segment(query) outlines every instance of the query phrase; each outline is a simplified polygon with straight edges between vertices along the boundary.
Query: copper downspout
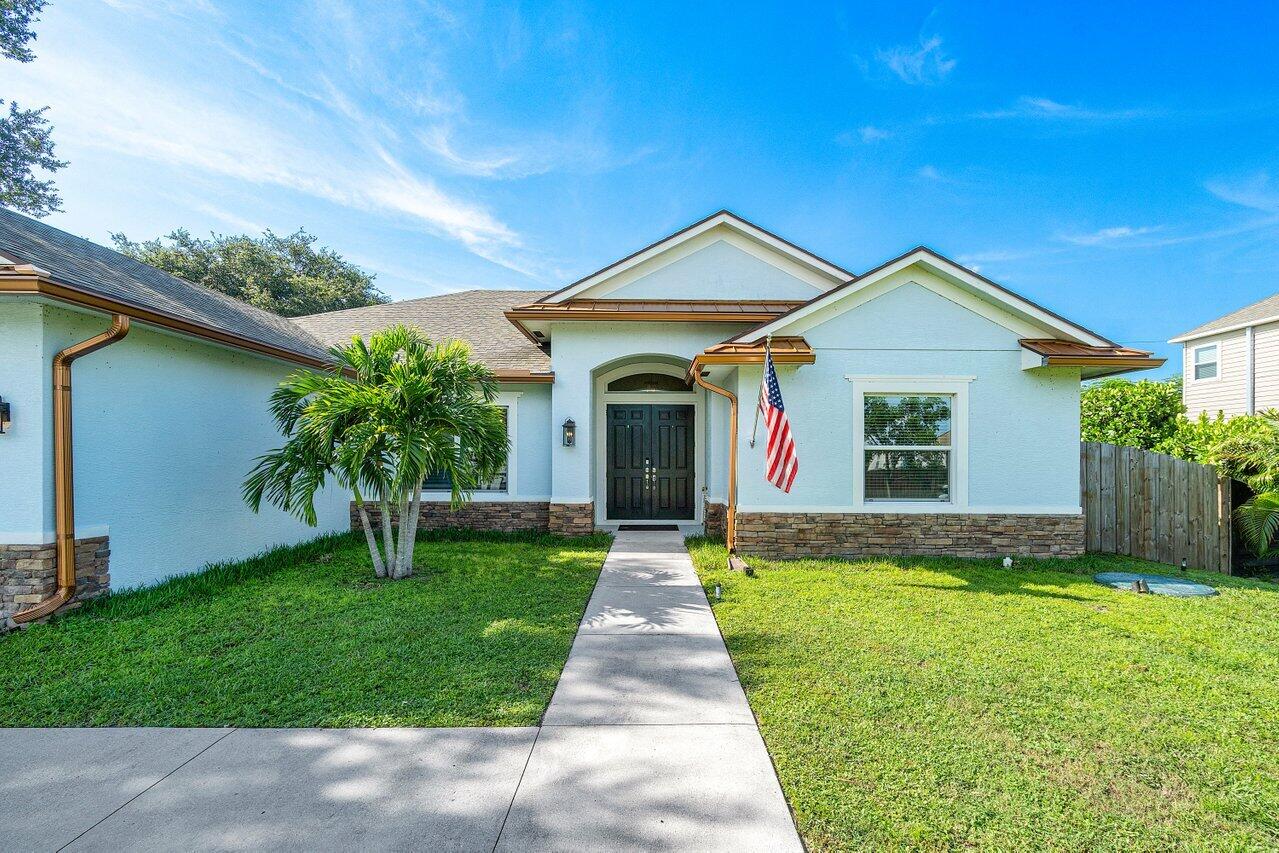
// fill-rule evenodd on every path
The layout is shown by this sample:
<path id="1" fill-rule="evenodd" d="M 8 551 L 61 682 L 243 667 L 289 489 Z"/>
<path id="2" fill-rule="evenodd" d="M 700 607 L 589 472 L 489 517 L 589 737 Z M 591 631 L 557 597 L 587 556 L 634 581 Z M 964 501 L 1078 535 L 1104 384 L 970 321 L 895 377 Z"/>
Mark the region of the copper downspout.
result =
<path id="1" fill-rule="evenodd" d="M 735 524 L 736 502 L 738 425 L 738 399 L 732 392 L 708 382 L 701 374 L 701 366 L 695 357 L 689 370 L 696 384 L 712 392 L 727 398 L 730 408 L 730 441 L 727 495 L 726 543 L 731 558 L 736 552 Z"/>
<path id="2" fill-rule="evenodd" d="M 11 617 L 15 623 L 25 623 L 51 614 L 73 598 L 76 586 L 72 419 L 72 361 L 110 345 L 125 337 L 130 327 L 129 317 L 114 313 L 112 325 L 107 331 L 63 349 L 55 355 L 52 364 L 53 388 L 53 439 L 56 561 L 57 589 L 53 596 L 33 607 L 15 614 Z"/>

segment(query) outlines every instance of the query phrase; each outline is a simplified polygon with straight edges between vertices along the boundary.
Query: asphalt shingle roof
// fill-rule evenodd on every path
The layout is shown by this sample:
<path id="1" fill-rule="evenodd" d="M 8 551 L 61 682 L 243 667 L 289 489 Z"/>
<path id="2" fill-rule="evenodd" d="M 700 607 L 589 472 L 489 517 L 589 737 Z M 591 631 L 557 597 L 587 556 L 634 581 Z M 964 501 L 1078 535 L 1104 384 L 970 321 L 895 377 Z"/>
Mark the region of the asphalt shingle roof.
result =
<path id="1" fill-rule="evenodd" d="M 289 320 L 247 304 L 226 295 L 173 276 L 107 248 L 12 211 L 0 208 L 0 253 L 18 263 L 30 264 L 47 272 L 54 281 L 102 297 L 177 318 L 239 337 L 313 358 L 328 360 L 325 346 Z"/>
<path id="2" fill-rule="evenodd" d="M 1249 323 L 1279 316 L 1279 293 L 1271 296 L 1237 310 L 1176 336 L 1177 338 L 1198 337 L 1220 330 L 1249 324 Z"/>
<path id="3" fill-rule="evenodd" d="M 502 312 L 519 305 L 526 304 L 547 295 L 548 291 L 474 289 L 461 292 L 293 318 L 295 323 L 327 346 L 348 342 L 355 334 L 365 337 L 374 332 L 398 324 L 414 325 L 434 341 L 463 340 L 470 344 L 478 360 L 494 371 L 506 370 L 543 373 L 551 371 L 550 358 L 511 324 Z"/>

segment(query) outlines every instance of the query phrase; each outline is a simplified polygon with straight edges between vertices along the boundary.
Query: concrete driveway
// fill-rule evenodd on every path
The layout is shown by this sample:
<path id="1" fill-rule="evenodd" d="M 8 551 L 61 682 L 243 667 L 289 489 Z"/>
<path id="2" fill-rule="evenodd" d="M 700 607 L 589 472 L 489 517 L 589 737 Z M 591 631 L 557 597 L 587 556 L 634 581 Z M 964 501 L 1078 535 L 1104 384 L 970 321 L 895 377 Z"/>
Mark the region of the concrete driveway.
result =
<path id="1" fill-rule="evenodd" d="M 541 728 L 290 730 L 172 729 L 0 730 L 0 850 L 347 850 L 802 850 L 777 779 L 703 592 L 678 533 L 620 533 L 611 550 Z"/>

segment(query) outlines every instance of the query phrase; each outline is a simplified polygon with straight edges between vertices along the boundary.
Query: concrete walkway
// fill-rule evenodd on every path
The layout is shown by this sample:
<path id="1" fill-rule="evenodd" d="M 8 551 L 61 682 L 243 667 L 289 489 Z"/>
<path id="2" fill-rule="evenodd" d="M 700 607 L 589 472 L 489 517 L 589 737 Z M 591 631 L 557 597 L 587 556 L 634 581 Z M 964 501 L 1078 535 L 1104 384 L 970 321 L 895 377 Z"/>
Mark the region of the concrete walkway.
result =
<path id="1" fill-rule="evenodd" d="M 498 850 L 802 850 L 771 763 L 680 534 L 622 532 L 615 540 L 535 743 L 498 844 Z"/>
<path id="2" fill-rule="evenodd" d="M 774 772 L 679 534 L 621 533 L 611 551 L 541 728 L 297 730 L 147 729 L 0 730 L 0 850 L 338 850 L 801 850 Z"/>

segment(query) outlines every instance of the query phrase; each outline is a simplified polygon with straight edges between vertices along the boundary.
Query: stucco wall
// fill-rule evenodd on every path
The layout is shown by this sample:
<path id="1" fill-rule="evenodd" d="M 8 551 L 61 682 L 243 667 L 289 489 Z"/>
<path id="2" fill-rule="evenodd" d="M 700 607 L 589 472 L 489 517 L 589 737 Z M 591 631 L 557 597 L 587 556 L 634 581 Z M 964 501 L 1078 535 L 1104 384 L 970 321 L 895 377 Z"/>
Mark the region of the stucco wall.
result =
<path id="1" fill-rule="evenodd" d="M 172 574 L 198 569 L 208 562 L 246 557 L 274 544 L 302 541 L 323 532 L 348 528 L 348 494 L 331 488 L 318 497 L 319 527 L 312 528 L 275 509 L 265 508 L 256 517 L 240 498 L 240 487 L 255 458 L 282 442 L 266 411 L 270 392 L 296 366 L 165 334 L 136 323 L 125 340 L 76 362 L 74 369 L 75 472 L 77 536 L 91 535 L 110 527 L 112 588 L 148 583 Z M 0 316 L 7 325 L 16 317 L 23 331 L 17 343 L 0 334 L 0 364 L 8 365 L 15 350 L 27 354 L 32 328 L 38 320 L 42 342 L 39 364 L 25 354 L 14 402 L 25 431 L 37 417 L 46 457 L 51 416 L 34 391 L 47 384 L 52 356 L 61 348 L 105 329 L 106 318 L 53 307 L 31 308 L 0 302 Z M 39 488 L 35 467 L 25 456 L 28 446 L 5 441 L 0 436 L 0 456 L 5 471 L 23 470 L 20 483 L 6 485 L 0 509 L 0 530 L 29 542 L 33 533 L 52 533 L 51 487 Z M 39 479 L 47 479 L 48 459 L 43 459 Z M 0 394 L 9 399 L 7 374 Z"/>
<path id="2" fill-rule="evenodd" d="M 675 323 L 636 323 L 575 322 L 554 324 L 552 328 L 552 366 L 555 372 L 551 423 L 556 431 L 552 447 L 552 497 L 558 503 L 582 503 L 592 500 L 595 448 L 593 374 L 596 369 L 628 358 L 645 355 L 674 356 L 688 360 L 708 346 L 723 340 L 746 327 L 730 324 Z M 558 439 L 558 430 L 566 418 L 572 418 L 578 426 L 576 446 L 566 449 Z M 713 442 L 697 451 L 701 458 L 720 459 Z"/>
<path id="3" fill-rule="evenodd" d="M 609 298 L 639 299 L 761 299 L 810 300 L 822 291 L 769 263 L 722 239 L 716 239 L 682 257 L 619 287 L 601 289 Z M 709 235 L 700 242 L 711 239 Z"/>
<path id="4" fill-rule="evenodd" d="M 6 434 L 0 437 L 0 544 L 36 544 L 52 541 L 52 462 L 48 447 L 49 417 L 47 406 L 51 391 L 50 374 L 42 367 L 46 362 L 43 334 L 43 309 L 38 304 L 0 299 L 0 397 L 11 404 L 13 422 Z"/>
<path id="5" fill-rule="evenodd" d="M 737 384 L 743 418 L 739 449 L 739 507 L 744 511 L 892 511 L 892 505 L 870 504 L 861 509 L 854 491 L 853 386 L 845 375 L 884 377 L 976 377 L 968 386 L 968 512 L 1078 512 L 1079 503 L 1078 444 L 1078 369 L 1021 371 L 1018 334 L 918 285 L 907 283 L 843 314 L 833 314 L 803 333 L 818 355 L 815 365 L 778 367 L 782 391 L 800 455 L 801 469 L 791 494 L 785 495 L 764 480 L 764 442 L 749 448 L 750 407 L 762 376 L 759 366 L 741 367 Z"/>

